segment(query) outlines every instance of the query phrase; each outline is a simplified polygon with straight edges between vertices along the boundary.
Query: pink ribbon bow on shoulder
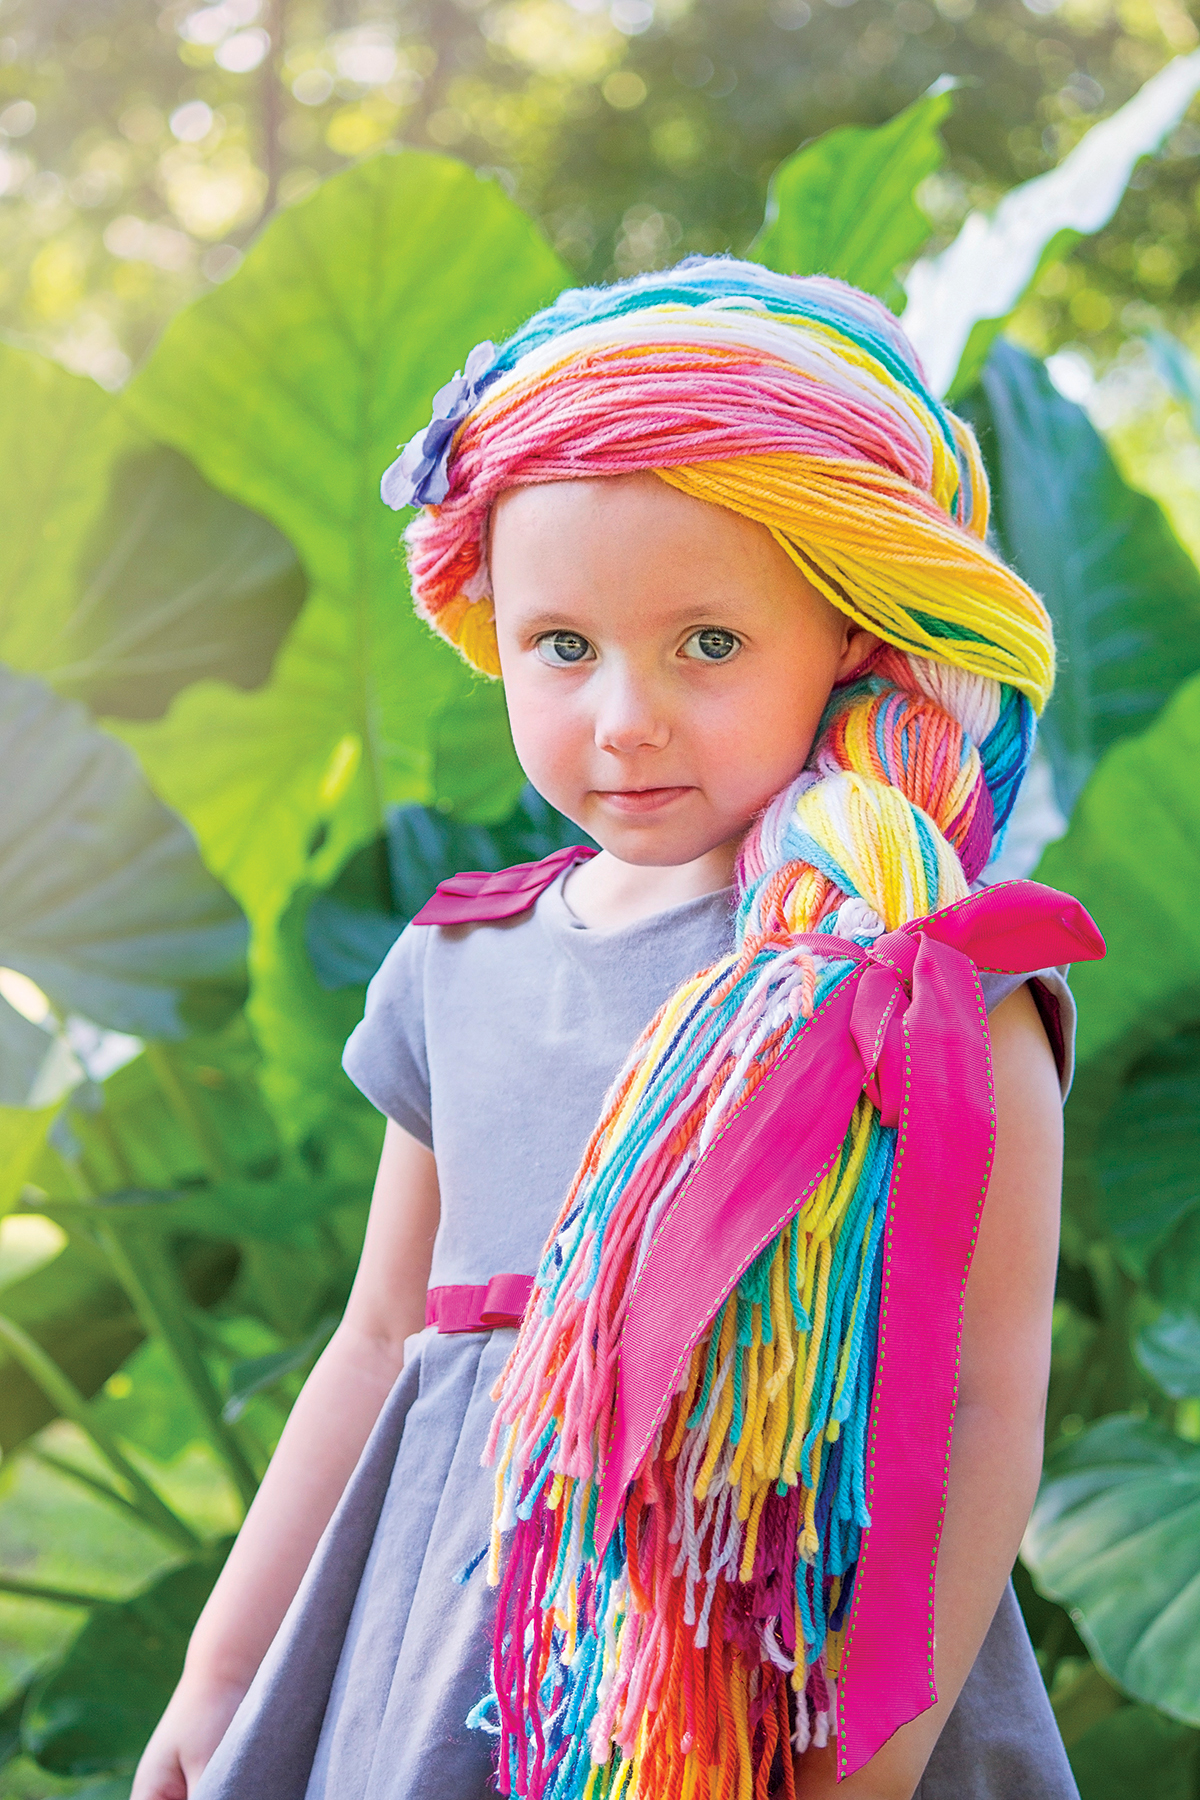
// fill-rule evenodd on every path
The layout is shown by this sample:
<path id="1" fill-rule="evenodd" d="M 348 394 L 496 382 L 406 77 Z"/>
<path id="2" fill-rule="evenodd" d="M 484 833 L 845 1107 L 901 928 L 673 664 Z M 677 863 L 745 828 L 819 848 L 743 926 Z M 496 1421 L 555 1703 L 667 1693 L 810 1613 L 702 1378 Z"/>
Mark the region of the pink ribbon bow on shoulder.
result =
<path id="1" fill-rule="evenodd" d="M 659 1225 L 637 1278 L 622 1332 L 615 1417 L 602 1478 L 594 1539 L 602 1551 L 699 1341 L 747 1267 L 805 1205 L 838 1155 L 855 1106 L 864 1090 L 898 1132 L 886 1227 L 876 1374 L 867 1440 L 867 1499 L 871 1520 L 860 1555 L 839 1685 L 839 1779 L 861 1767 L 899 1727 L 934 1704 L 934 1587 L 957 1388 L 957 1362 L 965 1286 L 991 1169 L 995 1121 L 987 1021 L 978 969 L 1019 973 L 1104 955 L 1104 941 L 1084 908 L 1070 897 L 1030 881 L 995 886 L 880 938 L 870 950 L 819 933 L 796 940 L 816 954 L 850 959 L 852 966 L 797 1039 L 706 1151 Z"/>

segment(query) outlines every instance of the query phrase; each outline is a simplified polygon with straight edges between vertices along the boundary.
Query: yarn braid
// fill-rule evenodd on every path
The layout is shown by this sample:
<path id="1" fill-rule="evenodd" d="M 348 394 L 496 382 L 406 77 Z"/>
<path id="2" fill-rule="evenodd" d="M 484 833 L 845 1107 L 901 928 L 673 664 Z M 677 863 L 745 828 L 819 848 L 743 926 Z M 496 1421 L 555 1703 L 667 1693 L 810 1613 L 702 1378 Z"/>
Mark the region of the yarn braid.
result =
<path id="1" fill-rule="evenodd" d="M 491 1689 L 471 1718 L 497 1735 L 500 1790 L 542 1800 L 755 1800 L 793 1791 L 792 1754 L 836 1731 L 836 1684 L 867 1510 L 864 1445 L 875 1371 L 883 1242 L 896 1137 L 864 1090 L 837 1158 L 800 1212 L 738 1273 L 701 1339 L 607 1545 L 594 1542 L 599 1483 L 615 1409 L 618 1346 L 631 1291 L 660 1219 L 724 1124 L 790 1048 L 851 965 L 794 942 L 814 931 L 869 945 L 882 933 L 962 898 L 988 859 L 1018 790 L 1054 663 L 1041 603 L 985 548 L 987 486 L 972 438 L 925 390 L 916 361 L 885 309 L 837 283 L 783 278 L 719 259 L 558 301 L 502 349 L 453 430 L 443 498 L 408 529 L 416 604 L 481 667 L 495 656 L 482 527 L 503 486 L 639 468 L 761 521 L 828 598 L 887 640 L 867 664 L 831 695 L 806 767 L 766 808 L 741 847 L 734 950 L 671 994 L 620 1070 L 550 1236 L 516 1345 L 494 1394 L 498 1404 L 486 1455 L 497 1467 L 490 1579 L 500 1583 Z"/>

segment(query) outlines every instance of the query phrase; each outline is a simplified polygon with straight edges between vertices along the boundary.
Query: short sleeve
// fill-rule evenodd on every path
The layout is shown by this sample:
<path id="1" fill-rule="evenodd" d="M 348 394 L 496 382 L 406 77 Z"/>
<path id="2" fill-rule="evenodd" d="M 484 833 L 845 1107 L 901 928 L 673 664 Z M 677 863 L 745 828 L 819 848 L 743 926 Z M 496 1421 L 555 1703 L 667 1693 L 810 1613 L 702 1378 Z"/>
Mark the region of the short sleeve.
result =
<path id="1" fill-rule="evenodd" d="M 343 1070 L 376 1108 L 432 1150 L 431 1102 L 425 1027 L 425 960 L 430 930 L 409 925 L 396 941 L 367 989 L 365 1015 L 348 1040 L 343 1055 Z"/>
<path id="2" fill-rule="evenodd" d="M 1067 979 L 1068 966 L 1045 968 L 1031 975 L 981 970 L 980 980 L 989 1013 L 1021 985 L 1028 981 L 1058 1066 L 1063 1099 L 1067 1098 L 1073 1081 L 1077 1010 Z"/>

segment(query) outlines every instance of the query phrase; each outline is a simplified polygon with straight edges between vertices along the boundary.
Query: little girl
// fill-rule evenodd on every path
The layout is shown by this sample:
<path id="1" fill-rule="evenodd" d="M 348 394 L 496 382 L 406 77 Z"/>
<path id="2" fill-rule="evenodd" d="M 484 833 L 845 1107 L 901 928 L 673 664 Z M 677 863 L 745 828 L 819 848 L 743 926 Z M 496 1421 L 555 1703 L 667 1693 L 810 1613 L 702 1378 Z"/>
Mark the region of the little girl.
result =
<path id="1" fill-rule="evenodd" d="M 481 344 L 383 483 L 389 504 L 423 506 L 407 533 L 416 607 L 479 671 L 503 678 L 517 756 L 536 790 L 597 842 L 509 872 L 446 882 L 384 961 L 345 1056 L 347 1072 L 389 1119 L 361 1266 L 345 1318 L 300 1396 L 250 1515 L 195 1632 L 181 1683 L 139 1766 L 133 1800 L 472 1800 L 494 1791 L 551 1800 L 740 1800 L 843 1793 L 879 1800 L 1065 1800 L 1075 1789 L 1007 1578 L 1038 1482 L 1073 1007 L 1059 965 L 1103 948 L 1080 907 L 1033 884 L 978 888 L 1014 802 L 1054 671 L 1050 626 L 1040 602 L 985 544 L 987 486 L 971 431 L 933 399 L 898 324 L 879 303 L 834 280 L 785 278 L 731 259 L 694 259 L 664 273 L 563 296 L 499 349 Z"/>

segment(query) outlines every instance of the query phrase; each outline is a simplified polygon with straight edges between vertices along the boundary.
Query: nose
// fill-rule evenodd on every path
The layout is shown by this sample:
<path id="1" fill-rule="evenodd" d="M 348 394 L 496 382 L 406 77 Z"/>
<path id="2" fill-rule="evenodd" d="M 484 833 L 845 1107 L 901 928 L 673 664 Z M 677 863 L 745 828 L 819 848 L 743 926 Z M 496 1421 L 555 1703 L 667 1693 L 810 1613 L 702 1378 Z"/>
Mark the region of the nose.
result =
<path id="1" fill-rule="evenodd" d="M 646 748 L 663 749 L 670 740 L 671 732 L 664 699 L 650 675 L 632 668 L 610 665 L 604 672 L 598 688 L 594 741 L 599 749 L 618 754 L 630 754 Z"/>

